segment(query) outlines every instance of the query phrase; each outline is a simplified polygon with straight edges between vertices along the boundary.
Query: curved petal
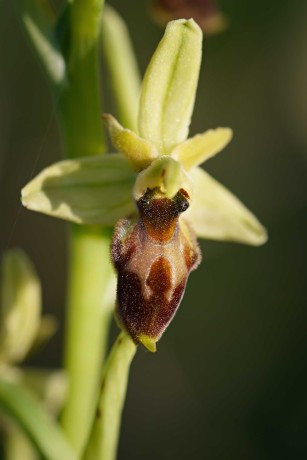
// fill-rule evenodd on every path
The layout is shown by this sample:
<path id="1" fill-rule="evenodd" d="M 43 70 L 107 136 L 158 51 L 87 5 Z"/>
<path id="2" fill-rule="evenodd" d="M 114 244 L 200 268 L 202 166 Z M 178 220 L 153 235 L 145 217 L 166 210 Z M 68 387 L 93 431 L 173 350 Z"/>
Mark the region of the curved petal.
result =
<path id="1" fill-rule="evenodd" d="M 185 215 L 190 221 L 198 237 L 217 240 L 232 241 L 243 243 L 255 246 L 263 244 L 267 241 L 267 234 L 266 230 L 258 220 L 243 204 L 240 200 L 221 184 L 200 168 L 195 168 L 189 172 L 194 188 L 194 198 L 190 208 Z"/>
<path id="2" fill-rule="evenodd" d="M 24 187 L 22 191 L 22 204 L 29 209 L 77 223 L 90 224 L 100 224 L 108 226 L 112 226 L 122 217 L 134 211 L 134 205 L 132 194 L 132 190 L 136 175 L 127 160 L 120 154 L 108 154 L 58 162 L 45 169 Z"/>
<path id="3" fill-rule="evenodd" d="M 231 141 L 233 134 L 232 130 L 229 128 L 215 128 L 217 129 L 212 129 L 188 139 L 184 142 L 178 145 L 172 152 L 172 156 L 182 163 L 185 169 L 188 170 L 203 163 L 218 153 L 225 148 L 227 144 Z"/>
<path id="4" fill-rule="evenodd" d="M 140 137 L 131 130 L 123 128 L 117 120 L 111 114 L 105 114 L 103 117 L 107 125 L 113 146 L 120 152 L 124 154 L 135 170 L 139 171 L 149 166 L 154 159 L 158 157 L 158 152 L 154 144 Z"/>

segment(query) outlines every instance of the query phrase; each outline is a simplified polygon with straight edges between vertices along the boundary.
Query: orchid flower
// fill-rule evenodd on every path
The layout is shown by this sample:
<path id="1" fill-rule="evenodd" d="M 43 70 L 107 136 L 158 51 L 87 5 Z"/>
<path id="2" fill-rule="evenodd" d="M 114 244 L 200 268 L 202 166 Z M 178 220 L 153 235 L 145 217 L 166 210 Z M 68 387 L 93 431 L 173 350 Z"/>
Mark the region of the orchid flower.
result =
<path id="1" fill-rule="evenodd" d="M 117 224 L 112 246 L 112 259 L 118 274 L 118 295 L 117 318 L 119 323 L 131 336 L 136 343 L 141 343 L 154 352 L 155 344 L 173 317 L 182 297 L 187 277 L 200 261 L 200 254 L 195 237 L 238 242 L 256 246 L 264 243 L 267 238 L 266 231 L 256 217 L 229 191 L 199 166 L 225 148 L 232 138 L 232 129 L 218 126 L 188 139 L 188 134 L 195 98 L 201 61 L 202 41 L 202 31 L 193 20 L 180 19 L 169 23 L 162 39 L 150 62 L 144 77 L 140 97 L 138 115 L 138 131 L 134 132 L 124 127 L 111 115 L 107 114 L 103 117 L 108 128 L 112 143 L 117 153 L 61 161 L 46 168 L 22 189 L 22 202 L 27 208 L 80 224 L 113 226 Z M 127 272 L 137 275 L 138 281 L 127 283 Z M 135 242 L 143 239 L 149 243 L 135 250 Z M 152 306 L 160 287 L 161 296 L 157 307 Z M 157 254 L 152 240 L 161 245 Z M 165 248 L 172 242 L 172 256 Z M 134 293 L 140 291 L 132 309 Z M 158 256 L 161 262 L 154 266 Z M 181 284 L 181 291 L 175 291 Z"/>

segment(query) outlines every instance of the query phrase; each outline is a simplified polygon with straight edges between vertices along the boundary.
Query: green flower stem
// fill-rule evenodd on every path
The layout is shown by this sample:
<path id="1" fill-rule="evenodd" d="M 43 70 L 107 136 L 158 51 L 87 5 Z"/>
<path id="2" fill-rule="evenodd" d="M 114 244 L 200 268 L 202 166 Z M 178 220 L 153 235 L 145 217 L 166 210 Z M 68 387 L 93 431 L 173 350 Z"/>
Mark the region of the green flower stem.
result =
<path id="1" fill-rule="evenodd" d="M 86 442 L 92 421 L 98 388 L 100 371 L 103 359 L 111 312 L 111 302 L 106 303 L 105 295 L 109 292 L 112 285 L 115 294 L 113 273 L 110 264 L 109 250 L 110 234 L 106 234 L 102 228 L 80 227 L 73 226 L 71 231 L 67 323 L 65 351 L 65 366 L 68 372 L 69 384 L 68 399 L 62 415 L 62 426 L 76 451 L 80 456 Z M 103 0 L 74 0 L 69 6 L 70 45 L 67 60 L 67 77 L 68 83 L 61 95 L 59 102 L 59 111 L 67 157 L 73 158 L 104 153 L 105 147 L 101 117 L 100 86 L 98 52 Z"/>
<path id="2" fill-rule="evenodd" d="M 105 352 L 109 326 L 115 299 L 115 277 L 109 256 L 110 232 L 99 228 L 90 228 L 79 226 L 73 226 L 71 238 L 70 271 L 68 298 L 68 317 L 66 343 L 65 365 L 69 376 L 69 386 L 68 397 L 62 417 L 62 425 L 70 441 L 78 453 L 81 453 L 87 440 L 95 410 L 102 364 Z"/>
<path id="3" fill-rule="evenodd" d="M 98 52 L 98 45 L 103 4 L 103 0 L 75 0 L 70 7 L 70 45 L 70 50 L 67 60 L 67 75 L 68 83 L 63 89 L 59 102 L 59 110 L 67 156 L 74 158 L 82 156 L 100 154 L 104 152 L 106 147 L 103 137 L 101 118 L 100 86 Z"/>
<path id="4" fill-rule="evenodd" d="M 120 427 L 121 417 L 127 387 L 130 365 L 136 351 L 136 346 L 125 332 L 121 332 L 116 341 L 107 360 L 102 381 L 96 416 L 91 433 L 90 439 L 85 453 L 84 460 L 115 460 Z"/>
<path id="5" fill-rule="evenodd" d="M 20 386 L 0 379 L 0 407 L 20 425 L 31 439 L 44 459 L 49 460 L 77 460 L 77 457 L 70 446 L 67 442 L 57 424 L 53 422 L 46 416 L 39 403 L 35 400 L 33 396 Z"/>
<path id="6" fill-rule="evenodd" d="M 111 84 L 118 111 L 118 116 L 119 120 L 124 127 L 137 132 L 137 113 L 140 90 L 141 83 L 138 68 L 128 30 L 125 23 L 115 10 L 109 6 L 105 6 L 102 22 L 102 48 L 110 75 Z"/>

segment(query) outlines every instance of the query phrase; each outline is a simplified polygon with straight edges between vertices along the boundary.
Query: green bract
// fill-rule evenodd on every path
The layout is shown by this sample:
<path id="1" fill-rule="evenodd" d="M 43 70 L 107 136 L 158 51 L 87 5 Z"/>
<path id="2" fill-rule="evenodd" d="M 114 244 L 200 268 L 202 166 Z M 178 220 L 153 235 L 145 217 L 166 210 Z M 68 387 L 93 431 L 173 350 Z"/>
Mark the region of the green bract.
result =
<path id="1" fill-rule="evenodd" d="M 180 188 L 186 189 L 192 199 L 192 205 L 187 214 L 198 237 L 234 241 L 254 245 L 263 244 L 267 239 L 266 231 L 256 218 L 235 196 L 206 173 L 198 166 L 222 150 L 231 140 L 233 131 L 229 128 L 219 128 L 207 131 L 187 140 L 190 121 L 194 103 L 201 59 L 202 33 L 196 23 L 191 19 L 173 21 L 167 25 L 166 31 L 146 71 L 141 91 L 138 122 L 138 134 L 126 129 L 110 115 L 104 116 L 114 148 L 120 153 L 60 162 L 45 169 L 22 190 L 22 202 L 27 208 L 78 223 L 112 225 L 120 218 L 136 211 L 132 199 L 138 199 L 147 188 L 157 187 L 168 197 L 173 197 Z"/>

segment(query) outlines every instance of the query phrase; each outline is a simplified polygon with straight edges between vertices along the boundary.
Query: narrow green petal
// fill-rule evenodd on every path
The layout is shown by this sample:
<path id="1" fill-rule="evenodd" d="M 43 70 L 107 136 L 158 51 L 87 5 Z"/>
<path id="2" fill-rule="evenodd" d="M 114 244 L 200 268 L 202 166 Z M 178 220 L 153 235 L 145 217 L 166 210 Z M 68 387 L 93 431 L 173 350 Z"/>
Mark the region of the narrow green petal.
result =
<path id="1" fill-rule="evenodd" d="M 225 148 L 227 144 L 231 141 L 233 134 L 232 130 L 229 128 L 216 128 L 197 135 L 178 145 L 172 152 L 172 156 L 182 163 L 185 169 L 188 170 L 203 163 L 218 153 Z"/>
<path id="2" fill-rule="evenodd" d="M 137 201 L 141 197 L 148 188 L 152 189 L 158 187 L 168 198 L 172 198 L 177 193 L 180 188 L 184 188 L 189 194 L 191 197 L 191 185 L 181 165 L 176 160 L 169 156 L 162 156 L 157 159 L 145 170 L 138 174 L 134 188 L 134 197 Z"/>
<path id="3" fill-rule="evenodd" d="M 45 169 L 22 189 L 22 204 L 29 209 L 77 223 L 90 224 L 100 224 L 108 226 L 112 226 L 121 218 L 134 210 L 134 205 L 132 197 L 132 190 L 135 179 L 135 175 L 126 159 L 120 154 L 109 154 L 58 162 Z"/>
<path id="4" fill-rule="evenodd" d="M 117 120 L 111 114 L 107 114 L 102 118 L 106 121 L 113 146 L 120 152 L 124 154 L 132 166 L 136 171 L 140 171 L 150 165 L 153 160 L 158 157 L 158 153 L 156 147 L 150 142 L 143 139 L 130 130 L 123 128 Z"/>
<path id="5" fill-rule="evenodd" d="M 41 3 L 35 0 L 15 0 L 16 10 L 22 22 L 29 39 L 41 63 L 46 74 L 50 81 L 55 87 L 63 84 L 66 77 L 66 67 L 65 62 L 55 38 L 53 31 L 53 25 L 43 10 Z"/>
<path id="6" fill-rule="evenodd" d="M 267 240 L 267 234 L 266 230 L 257 219 L 242 203 L 238 198 L 207 173 L 200 168 L 195 168 L 189 172 L 194 188 L 194 199 L 190 208 L 185 215 L 191 222 L 198 237 L 216 240 L 234 241 L 251 245 L 256 246 L 264 244 Z"/>
<path id="7" fill-rule="evenodd" d="M 41 312 L 41 286 L 34 267 L 24 252 L 20 250 L 16 249 L 8 251 L 4 254 L 2 267 L 1 302 L 0 356 L 1 360 L 7 362 L 19 362 L 26 356 L 37 334 L 41 320 L 40 316 Z"/>
<path id="8" fill-rule="evenodd" d="M 0 407 L 18 423 L 32 440 L 45 460 L 76 460 L 77 457 L 68 444 L 62 432 L 56 423 L 52 421 L 42 409 L 40 403 L 33 397 L 31 393 L 27 391 L 18 384 L 8 382 L 4 380 L 0 380 Z"/>
<path id="9" fill-rule="evenodd" d="M 165 34 L 152 58 L 145 75 L 141 92 L 139 115 L 139 132 L 141 136 L 155 144 L 158 148 L 161 154 L 169 154 L 174 147 L 187 138 L 190 122 L 194 104 L 201 60 L 202 32 L 193 19 L 188 20 L 182 19 L 168 23 Z"/>

